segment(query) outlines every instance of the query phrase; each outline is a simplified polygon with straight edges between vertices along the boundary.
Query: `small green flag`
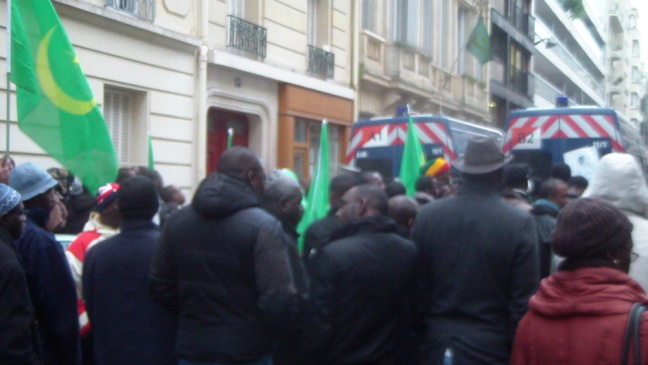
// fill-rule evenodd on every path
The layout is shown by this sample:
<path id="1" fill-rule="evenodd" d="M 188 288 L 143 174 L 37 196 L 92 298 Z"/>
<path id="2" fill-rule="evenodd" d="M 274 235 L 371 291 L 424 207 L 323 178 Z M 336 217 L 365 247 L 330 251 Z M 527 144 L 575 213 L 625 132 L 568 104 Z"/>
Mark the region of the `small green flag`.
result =
<path id="1" fill-rule="evenodd" d="M 407 133 L 403 153 L 399 176 L 401 181 L 406 187 L 407 196 L 413 196 L 416 191 L 415 185 L 417 180 L 420 175 L 420 168 L 425 162 L 425 158 L 421 144 L 418 135 L 416 126 L 411 115 L 409 115 Z"/>
<path id="2" fill-rule="evenodd" d="M 150 169 L 154 169 L 154 157 L 153 150 L 152 139 L 150 135 L 148 135 L 148 168 Z"/>
<path id="3" fill-rule="evenodd" d="M 328 123 L 324 119 L 322 126 L 317 164 L 317 166 L 312 178 L 307 199 L 307 203 L 303 217 L 298 226 L 297 230 L 301 235 L 299 241 L 298 248 L 299 252 L 303 252 L 304 240 L 304 233 L 311 223 L 326 216 L 329 208 L 329 159 L 328 136 Z"/>
<path id="4" fill-rule="evenodd" d="M 73 48 L 50 0 L 11 0 L 12 44 L 11 62 L 12 66 L 11 79 L 17 88 L 18 127 L 50 155 L 81 179 L 89 191 L 96 191 L 101 186 L 116 179 L 118 166 L 116 155 L 104 120 L 81 68 Z"/>
<path id="5" fill-rule="evenodd" d="M 466 46 L 466 50 L 474 55 L 477 59 L 482 65 L 487 62 L 491 59 L 491 51 L 490 38 L 483 17 L 480 16 L 475 27 L 471 33 L 469 37 L 468 42 Z"/>
<path id="6" fill-rule="evenodd" d="M 233 135 L 234 133 L 233 128 L 229 128 L 227 132 L 228 134 L 227 145 L 227 149 L 231 148 L 233 144 Z"/>

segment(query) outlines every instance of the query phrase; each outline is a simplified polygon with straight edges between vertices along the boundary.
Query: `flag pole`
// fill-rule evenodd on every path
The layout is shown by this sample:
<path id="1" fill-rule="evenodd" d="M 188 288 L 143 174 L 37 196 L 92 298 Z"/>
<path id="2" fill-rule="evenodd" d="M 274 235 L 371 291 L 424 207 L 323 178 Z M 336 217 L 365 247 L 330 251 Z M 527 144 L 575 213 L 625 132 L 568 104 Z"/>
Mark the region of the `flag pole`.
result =
<path id="1" fill-rule="evenodd" d="M 470 36 L 468 36 L 466 40 L 464 45 L 460 49 L 451 66 L 449 74 L 444 75 L 443 79 L 443 83 L 441 89 L 437 92 L 439 107 L 439 114 L 442 115 L 443 113 L 442 109 L 443 109 L 441 97 L 441 92 L 446 86 L 448 81 L 452 76 L 452 72 L 454 72 L 455 67 L 462 53 L 468 44 L 470 40 Z M 474 29 L 477 24 L 479 20 L 479 16 L 481 16 L 481 8 L 477 17 L 471 29 Z"/>
<path id="2" fill-rule="evenodd" d="M 11 87 L 10 83 L 11 67 L 11 3 L 14 0 L 6 0 L 7 8 L 7 26 L 6 28 L 7 32 L 6 69 L 6 158 L 10 158 L 10 101 Z"/>

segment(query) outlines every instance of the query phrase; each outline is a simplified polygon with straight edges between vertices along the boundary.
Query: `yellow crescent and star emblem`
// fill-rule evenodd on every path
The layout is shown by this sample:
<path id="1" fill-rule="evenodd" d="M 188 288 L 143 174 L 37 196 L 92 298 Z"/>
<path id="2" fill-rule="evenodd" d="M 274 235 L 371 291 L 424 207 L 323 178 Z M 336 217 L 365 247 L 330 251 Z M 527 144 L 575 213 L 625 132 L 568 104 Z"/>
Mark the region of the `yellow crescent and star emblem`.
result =
<path id="1" fill-rule="evenodd" d="M 47 33 L 39 45 L 36 56 L 36 73 L 39 84 L 45 95 L 55 106 L 68 113 L 78 115 L 83 115 L 89 113 L 96 105 L 94 98 L 90 100 L 79 100 L 66 93 L 57 83 L 51 69 L 48 52 L 51 39 L 55 30 L 53 26 Z M 75 57 L 72 63 L 78 63 L 78 59 Z"/>

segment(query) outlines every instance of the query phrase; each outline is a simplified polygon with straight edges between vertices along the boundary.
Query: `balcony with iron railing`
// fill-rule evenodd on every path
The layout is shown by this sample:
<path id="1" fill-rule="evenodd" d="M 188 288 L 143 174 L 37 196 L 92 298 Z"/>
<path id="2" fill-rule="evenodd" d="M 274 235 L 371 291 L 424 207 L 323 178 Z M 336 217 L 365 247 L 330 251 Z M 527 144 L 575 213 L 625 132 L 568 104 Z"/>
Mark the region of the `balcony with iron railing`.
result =
<path id="1" fill-rule="evenodd" d="M 533 41 L 535 32 L 535 18 L 529 14 L 522 12 L 520 8 L 515 7 L 513 10 L 509 9 L 508 14 L 504 15 L 496 10 L 491 8 L 491 18 L 493 25 L 498 27 L 528 50 L 532 51 L 534 47 Z"/>
<path id="2" fill-rule="evenodd" d="M 325 50 L 309 45 L 308 48 L 308 72 L 312 74 L 323 76 L 327 78 L 333 78 L 334 76 L 335 58 L 334 54 Z"/>
<path id="3" fill-rule="evenodd" d="M 521 8 L 513 5 L 509 7 L 507 17 L 511 24 L 517 29 L 525 34 L 531 39 L 533 39 L 535 30 L 535 19 L 532 15 L 525 11 Z"/>
<path id="4" fill-rule="evenodd" d="M 124 11 L 139 17 L 153 21 L 155 17 L 155 0 L 106 0 L 106 7 L 108 7 Z"/>
<path id="5" fill-rule="evenodd" d="M 534 94 L 535 81 L 534 75 L 511 65 L 506 66 L 502 63 L 497 61 L 492 61 L 490 74 L 491 80 L 491 92 L 507 99 L 515 99 L 515 103 L 524 106 L 531 104 Z"/>
<path id="6" fill-rule="evenodd" d="M 232 15 L 228 15 L 228 39 L 227 46 L 262 58 L 266 58 L 267 38 L 267 29 Z"/>

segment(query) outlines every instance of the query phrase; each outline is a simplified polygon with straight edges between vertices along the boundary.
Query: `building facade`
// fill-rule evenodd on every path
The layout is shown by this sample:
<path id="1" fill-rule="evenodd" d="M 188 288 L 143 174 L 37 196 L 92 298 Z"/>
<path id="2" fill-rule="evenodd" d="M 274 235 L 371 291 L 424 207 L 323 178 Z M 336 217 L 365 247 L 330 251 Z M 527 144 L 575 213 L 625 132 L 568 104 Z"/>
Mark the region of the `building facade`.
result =
<path id="1" fill-rule="evenodd" d="M 641 107 L 641 101 L 645 93 L 646 76 L 643 63 L 641 61 L 641 35 L 637 25 L 641 18 L 637 8 L 633 7 L 629 0 L 613 0 L 610 6 L 609 15 L 609 27 L 608 88 L 607 99 L 610 106 L 614 108 L 627 119 L 637 126 L 643 121 L 643 113 Z"/>
<path id="2" fill-rule="evenodd" d="M 357 40 L 358 47 L 357 68 L 357 118 L 362 119 L 379 116 L 394 115 L 397 107 L 409 104 L 413 111 L 423 114 L 442 114 L 481 124 L 488 124 L 490 120 L 488 97 L 487 67 L 480 65 L 473 55 L 464 51 L 468 38 L 480 15 L 489 21 L 488 0 L 396 0 L 380 1 L 364 0 L 358 1 L 360 18 Z"/>
<path id="3" fill-rule="evenodd" d="M 534 86 L 534 104 L 538 107 L 554 107 L 557 96 L 567 96 L 570 105 L 606 106 L 606 62 L 607 18 L 608 0 L 582 0 L 583 8 L 579 11 L 565 8 L 564 3 L 558 0 L 534 0 L 534 5 L 536 50 L 533 58 Z"/>
<path id="4" fill-rule="evenodd" d="M 492 122 L 494 126 L 503 129 L 506 116 L 511 110 L 533 107 L 534 78 L 531 72 L 532 55 L 535 49 L 534 41 L 535 33 L 535 19 L 531 14 L 531 0 L 493 0 L 490 2 L 491 8 L 491 43 L 493 51 L 493 59 L 490 63 L 490 102 Z"/>
<path id="5" fill-rule="evenodd" d="M 303 179 L 309 178 L 317 159 L 322 119 L 328 120 L 331 169 L 335 172 L 344 155 L 353 118 L 352 57 L 354 10 L 348 0 L 53 0 L 54 4 L 77 54 L 95 96 L 104 114 L 121 166 L 147 165 L 149 135 L 152 141 L 155 165 L 168 184 L 176 184 L 190 194 L 201 179 L 216 169 L 218 157 L 226 148 L 228 130 L 233 130 L 234 144 L 249 147 L 260 155 L 267 168 L 291 168 Z M 34 161 L 45 168 L 59 165 L 16 128 L 15 96 L 12 92 L 11 136 L 10 149 L 16 162 Z M 6 19 L 6 2 L 2 2 L 1 22 Z"/>

